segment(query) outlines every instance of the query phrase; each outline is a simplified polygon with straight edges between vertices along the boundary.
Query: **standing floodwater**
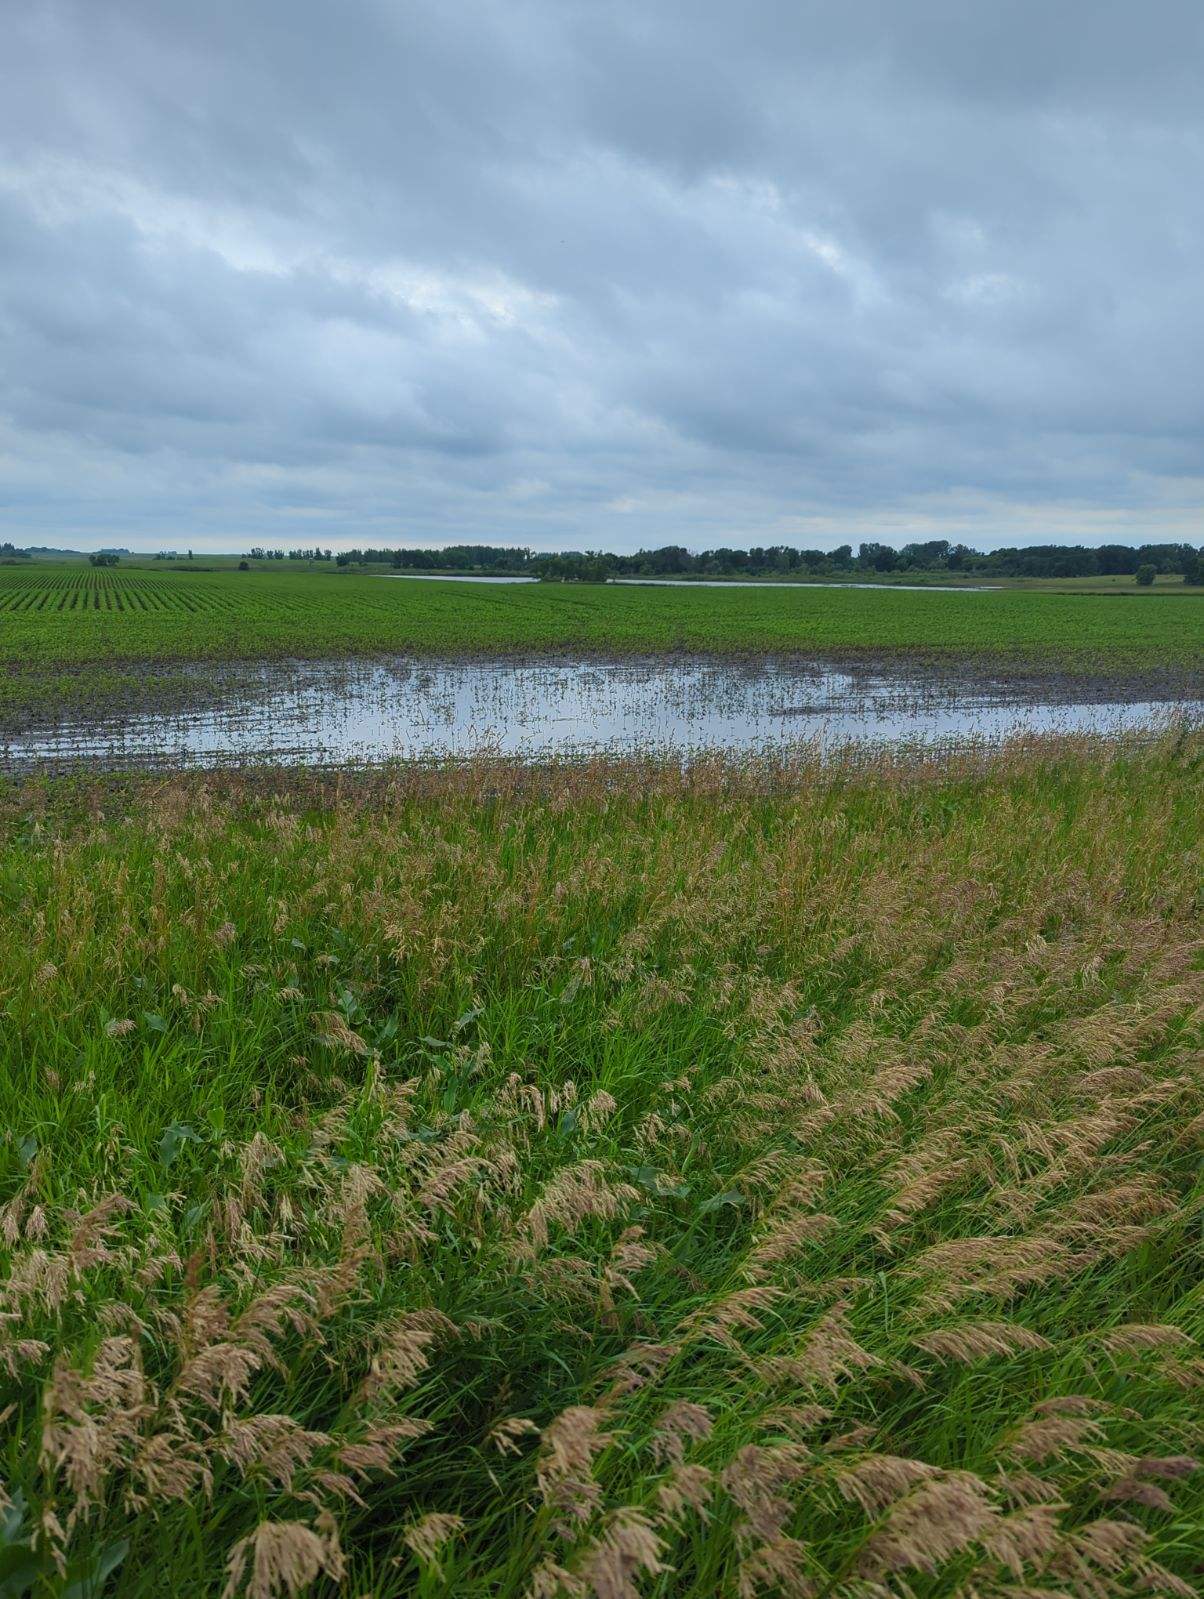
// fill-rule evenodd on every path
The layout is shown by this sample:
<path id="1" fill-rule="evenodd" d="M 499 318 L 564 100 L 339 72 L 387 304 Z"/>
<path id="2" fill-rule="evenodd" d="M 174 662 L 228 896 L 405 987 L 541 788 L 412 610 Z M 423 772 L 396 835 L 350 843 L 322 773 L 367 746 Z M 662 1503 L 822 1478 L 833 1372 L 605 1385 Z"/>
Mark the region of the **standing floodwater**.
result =
<path id="1" fill-rule="evenodd" d="M 0 744 L 0 758 L 11 768 L 65 763 L 111 766 L 205 766 L 252 760 L 286 763 L 375 763 L 391 759 L 500 754 L 536 759 L 602 753 L 784 750 L 801 742 L 825 747 L 852 742 L 876 746 L 961 743 L 1022 733 L 1091 732 L 1116 733 L 1157 727 L 1173 714 L 1191 721 L 1204 720 L 1204 702 L 1110 701 L 1091 703 L 995 685 L 835 670 L 817 663 L 638 662 L 525 664 L 398 660 L 385 663 L 288 662 L 237 668 L 237 691 L 202 709 L 173 709 L 23 731 Z"/>

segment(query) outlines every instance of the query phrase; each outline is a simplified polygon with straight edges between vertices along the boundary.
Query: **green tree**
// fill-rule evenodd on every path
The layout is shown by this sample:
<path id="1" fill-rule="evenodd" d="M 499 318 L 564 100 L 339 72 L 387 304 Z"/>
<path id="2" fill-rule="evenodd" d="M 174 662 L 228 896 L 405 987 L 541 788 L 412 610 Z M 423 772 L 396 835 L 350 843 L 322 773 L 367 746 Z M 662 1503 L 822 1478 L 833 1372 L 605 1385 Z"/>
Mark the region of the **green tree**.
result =
<path id="1" fill-rule="evenodd" d="M 1144 563 L 1138 566 L 1135 576 L 1136 583 L 1141 586 L 1152 586 L 1155 580 L 1156 569 L 1151 563 Z"/>

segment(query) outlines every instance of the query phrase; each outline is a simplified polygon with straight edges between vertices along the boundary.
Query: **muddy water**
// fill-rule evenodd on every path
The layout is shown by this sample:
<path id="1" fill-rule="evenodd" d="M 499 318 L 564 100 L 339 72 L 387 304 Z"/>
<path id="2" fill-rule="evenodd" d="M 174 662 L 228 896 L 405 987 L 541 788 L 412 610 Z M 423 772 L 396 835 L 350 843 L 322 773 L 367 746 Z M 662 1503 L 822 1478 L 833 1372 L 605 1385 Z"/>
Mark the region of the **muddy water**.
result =
<path id="1" fill-rule="evenodd" d="M 1176 719 L 1204 725 L 1204 700 L 1172 704 L 1156 701 L 1052 702 L 997 685 L 845 672 L 797 661 L 748 665 L 702 662 L 463 663 L 397 660 L 382 663 L 289 662 L 241 668 L 219 706 L 153 712 L 21 732 L 0 743 L 0 763 L 13 770 L 46 764 L 114 768 L 213 766 L 247 762 L 350 764 L 492 753 L 542 759 L 597 753 L 785 751 L 796 745 L 953 745 L 1022 733 L 1095 732 L 1110 734 L 1156 728 Z"/>

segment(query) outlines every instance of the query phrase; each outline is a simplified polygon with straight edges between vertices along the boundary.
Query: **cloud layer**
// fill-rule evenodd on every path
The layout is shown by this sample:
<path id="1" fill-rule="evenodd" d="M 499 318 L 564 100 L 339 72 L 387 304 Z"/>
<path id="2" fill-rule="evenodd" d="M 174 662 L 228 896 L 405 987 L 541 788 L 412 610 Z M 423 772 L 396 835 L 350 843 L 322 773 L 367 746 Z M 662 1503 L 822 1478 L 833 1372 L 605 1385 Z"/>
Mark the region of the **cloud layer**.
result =
<path id="1" fill-rule="evenodd" d="M 347 544 L 475 540 L 576 547 L 961 537 L 975 543 L 1204 537 L 1204 94 L 1204 11 L 1195 0 L 1019 0 L 990 8 L 952 0 L 468 0 L 454 7 L 431 0 L 28 0 L 8 19 L 0 82 L 0 533 L 22 542 L 240 549 L 251 542 Z"/>

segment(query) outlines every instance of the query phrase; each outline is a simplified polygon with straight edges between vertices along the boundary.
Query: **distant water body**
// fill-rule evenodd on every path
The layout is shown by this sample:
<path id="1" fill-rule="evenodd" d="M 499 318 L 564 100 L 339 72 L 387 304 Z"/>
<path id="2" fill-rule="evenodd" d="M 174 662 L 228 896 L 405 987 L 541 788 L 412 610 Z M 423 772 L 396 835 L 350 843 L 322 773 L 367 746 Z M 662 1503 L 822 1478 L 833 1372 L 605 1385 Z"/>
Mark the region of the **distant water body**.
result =
<path id="1" fill-rule="evenodd" d="M 998 586 L 982 585 L 919 585 L 870 583 L 851 581 L 808 580 L 803 581 L 699 579 L 638 577 L 606 579 L 608 584 L 618 586 L 662 586 L 692 588 L 844 588 L 923 592 L 996 592 Z M 539 582 L 538 578 L 521 575 L 482 575 L 397 572 L 387 576 L 423 581 L 445 581 L 488 584 L 525 584 Z"/>
<path id="2" fill-rule="evenodd" d="M 442 581 L 497 585 L 502 584 L 522 584 L 537 583 L 539 579 L 531 576 L 513 575 L 442 574 L 403 572 L 385 574 L 386 576 L 419 581 Z"/>

